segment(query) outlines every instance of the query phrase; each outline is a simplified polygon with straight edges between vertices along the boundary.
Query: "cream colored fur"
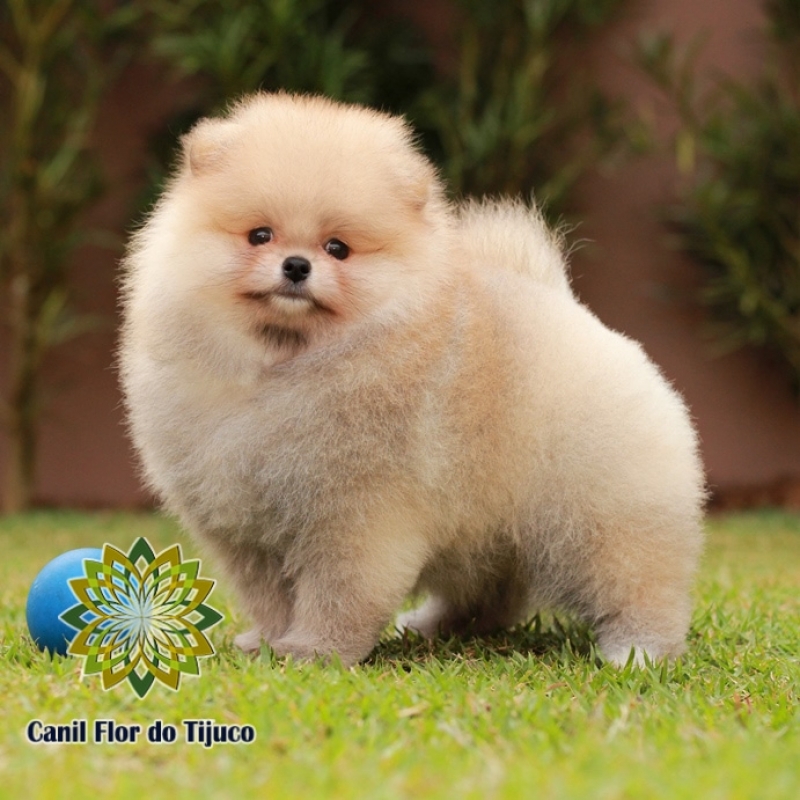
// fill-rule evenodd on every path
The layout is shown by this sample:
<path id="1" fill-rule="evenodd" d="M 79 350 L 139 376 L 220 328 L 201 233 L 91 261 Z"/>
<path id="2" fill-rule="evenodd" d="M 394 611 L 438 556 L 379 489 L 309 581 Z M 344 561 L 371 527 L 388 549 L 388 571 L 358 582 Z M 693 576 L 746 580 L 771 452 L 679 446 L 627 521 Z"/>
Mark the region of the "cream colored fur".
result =
<path id="1" fill-rule="evenodd" d="M 541 607 L 565 608 L 595 625 L 601 649 L 610 660 L 624 663 L 633 647 L 655 658 L 681 652 L 690 616 L 690 588 L 700 549 L 703 479 L 696 439 L 683 402 L 636 343 L 604 327 L 571 293 L 560 243 L 535 211 L 509 201 L 450 208 L 437 177 L 402 121 L 380 113 L 313 98 L 261 94 L 241 102 L 222 120 L 203 120 L 185 140 L 183 164 L 128 253 L 121 368 L 131 430 L 149 484 L 223 563 L 256 627 L 237 641 L 248 650 L 266 640 L 278 653 L 303 658 L 336 652 L 346 664 L 365 658 L 407 595 L 428 594 L 426 604 L 397 621 L 427 635 L 510 626 Z M 289 256 L 306 258 L 312 267 L 308 279 L 288 293 L 281 266 Z M 349 245 L 350 255 L 340 261 L 324 250 L 332 237 Z M 262 246 L 248 243 L 248 232 L 268 225 L 274 238 Z"/>

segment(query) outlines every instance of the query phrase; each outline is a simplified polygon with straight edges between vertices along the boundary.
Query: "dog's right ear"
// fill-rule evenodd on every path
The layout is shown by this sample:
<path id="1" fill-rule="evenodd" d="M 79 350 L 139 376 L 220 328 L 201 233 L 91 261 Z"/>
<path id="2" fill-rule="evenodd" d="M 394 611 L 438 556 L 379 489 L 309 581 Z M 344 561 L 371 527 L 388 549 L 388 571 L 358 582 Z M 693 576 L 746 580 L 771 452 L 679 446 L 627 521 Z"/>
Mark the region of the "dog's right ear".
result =
<path id="1" fill-rule="evenodd" d="M 188 168 L 193 175 L 202 175 L 213 171 L 223 163 L 226 153 L 235 139 L 239 127 L 236 123 L 224 120 L 206 118 L 199 121 L 181 140 L 182 145 L 184 168 Z"/>

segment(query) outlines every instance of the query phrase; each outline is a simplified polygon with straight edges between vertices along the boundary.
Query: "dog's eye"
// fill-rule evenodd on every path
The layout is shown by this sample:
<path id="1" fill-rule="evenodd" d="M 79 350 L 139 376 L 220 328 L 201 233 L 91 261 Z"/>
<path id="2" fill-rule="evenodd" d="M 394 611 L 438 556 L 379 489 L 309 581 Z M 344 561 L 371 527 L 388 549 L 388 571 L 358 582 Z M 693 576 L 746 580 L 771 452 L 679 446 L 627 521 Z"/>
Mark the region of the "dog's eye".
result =
<path id="1" fill-rule="evenodd" d="M 256 246 L 265 244 L 271 241 L 273 237 L 273 231 L 268 227 L 258 227 L 250 231 L 248 235 L 248 240 L 251 245 Z"/>
<path id="2" fill-rule="evenodd" d="M 327 242 L 324 246 L 326 252 L 333 257 L 339 260 L 344 260 L 350 255 L 350 248 L 343 242 L 335 238 L 333 238 Z"/>

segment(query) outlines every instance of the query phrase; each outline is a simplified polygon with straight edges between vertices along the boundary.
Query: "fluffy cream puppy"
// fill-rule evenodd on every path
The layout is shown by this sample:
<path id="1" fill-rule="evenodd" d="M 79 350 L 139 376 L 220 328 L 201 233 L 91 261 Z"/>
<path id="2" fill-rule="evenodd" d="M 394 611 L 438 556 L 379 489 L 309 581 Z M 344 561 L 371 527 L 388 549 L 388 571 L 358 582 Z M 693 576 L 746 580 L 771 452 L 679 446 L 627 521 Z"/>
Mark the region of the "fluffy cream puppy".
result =
<path id="1" fill-rule="evenodd" d="M 151 486 L 223 563 L 256 627 L 236 640 L 247 651 L 267 641 L 277 653 L 303 658 L 336 652 L 346 664 L 366 658 L 408 594 L 428 595 L 423 606 L 397 621 L 426 635 L 510 626 L 540 607 L 563 608 L 592 623 L 606 658 L 625 663 L 633 647 L 655 658 L 681 652 L 690 616 L 690 588 L 701 545 L 702 473 L 695 436 L 683 403 L 636 343 L 604 327 L 571 293 L 560 245 L 536 213 L 512 202 L 449 208 L 436 175 L 399 118 L 318 98 L 260 94 L 238 103 L 225 118 L 204 120 L 184 139 L 182 163 L 148 222 L 134 238 L 127 259 L 121 370 L 132 435 Z"/>

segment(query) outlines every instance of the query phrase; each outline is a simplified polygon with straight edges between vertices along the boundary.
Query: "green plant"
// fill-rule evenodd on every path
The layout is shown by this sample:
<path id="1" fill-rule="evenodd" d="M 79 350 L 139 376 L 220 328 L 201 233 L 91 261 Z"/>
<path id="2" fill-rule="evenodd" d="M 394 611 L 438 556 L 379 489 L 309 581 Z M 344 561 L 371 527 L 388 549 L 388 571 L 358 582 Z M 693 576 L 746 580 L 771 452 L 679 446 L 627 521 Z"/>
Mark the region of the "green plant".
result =
<path id="1" fill-rule="evenodd" d="M 590 74 L 590 65 L 578 56 L 588 40 L 620 11 L 626 0 L 513 0 L 495 4 L 474 0 L 459 0 L 457 6 L 457 70 L 430 88 L 420 99 L 418 115 L 454 194 L 480 195 L 485 194 L 529 195 L 534 192 L 552 217 L 562 211 L 576 180 L 616 147 L 621 137 L 619 107 L 598 89 Z"/>
<path id="2" fill-rule="evenodd" d="M 320 92 L 342 100 L 365 103 L 407 115 L 423 136 L 423 143 L 439 166 L 454 194 L 537 194 L 554 216 L 560 213 L 576 180 L 617 145 L 621 137 L 617 106 L 597 89 L 576 53 L 588 38 L 612 18 L 627 0 L 516 0 L 494 5 L 475 0 L 459 0 L 456 4 L 456 41 L 459 69 L 433 78 L 433 53 L 408 29 L 370 13 L 367 5 L 328 0 L 235 1 L 223 5 L 208 0 L 151 0 L 154 51 L 184 75 L 201 80 L 194 104 L 170 125 L 172 132 L 185 130 L 198 116 L 256 88 Z M 174 146 L 174 135 L 157 146 L 157 164 L 164 165 Z M 153 173 L 159 183 L 164 169 L 158 167 Z"/>
<path id="3" fill-rule="evenodd" d="M 334 0 L 232 0 L 223 4 L 210 0 L 149 0 L 147 19 L 153 56 L 167 65 L 178 79 L 192 78 L 183 107 L 178 109 L 161 136 L 154 139 L 149 200 L 157 194 L 175 150 L 176 135 L 185 132 L 199 117 L 213 113 L 244 94 L 258 90 L 324 94 L 332 98 L 399 111 L 421 85 L 429 83 L 432 69 L 428 53 L 408 26 L 396 25 L 391 29 L 374 21 L 365 4 Z"/>
<path id="4" fill-rule="evenodd" d="M 369 82 L 367 54 L 352 41 L 353 14 L 346 11 L 344 4 L 325 0 L 242 0 L 219 3 L 208 0 L 149 0 L 154 52 L 176 68 L 180 75 L 198 77 L 204 84 L 204 101 L 219 104 L 260 87 L 300 92 L 315 91 L 338 97 L 367 100 L 365 85 Z"/>
<path id="5" fill-rule="evenodd" d="M 673 141 L 683 179 L 678 205 L 668 213 L 680 248 L 704 267 L 700 299 L 713 313 L 712 333 L 725 351 L 748 345 L 766 348 L 782 363 L 796 388 L 800 389 L 800 7 L 795 0 L 771 0 L 764 5 L 768 21 L 765 66 L 752 83 L 720 78 L 704 91 L 698 78 L 696 59 L 702 45 L 697 41 L 681 51 L 669 35 L 659 34 L 642 39 L 637 59 L 648 75 L 664 90 L 676 109 L 681 123 Z"/>
<path id="6" fill-rule="evenodd" d="M 9 343 L 8 392 L 2 406 L 2 420 L 11 446 L 1 500 L 6 511 L 18 510 L 29 505 L 35 473 L 36 431 L 42 409 L 41 376 L 43 358 L 50 349 L 85 331 L 87 320 L 72 308 L 67 284 L 69 258 L 86 238 L 81 217 L 101 193 L 100 175 L 90 140 L 101 92 L 113 68 L 103 47 L 123 30 L 132 18 L 129 10 L 99 15 L 96 8 L 74 0 L 9 0 L 0 6 L 0 128 L 0 218 L 0 303 Z"/>

